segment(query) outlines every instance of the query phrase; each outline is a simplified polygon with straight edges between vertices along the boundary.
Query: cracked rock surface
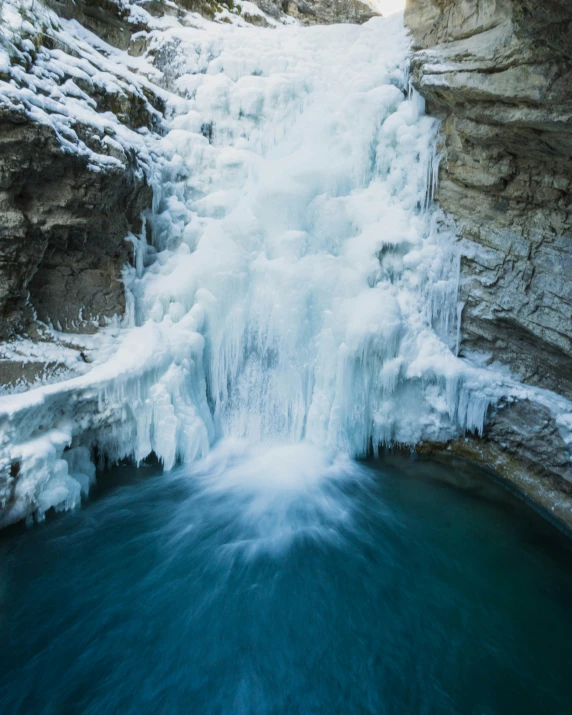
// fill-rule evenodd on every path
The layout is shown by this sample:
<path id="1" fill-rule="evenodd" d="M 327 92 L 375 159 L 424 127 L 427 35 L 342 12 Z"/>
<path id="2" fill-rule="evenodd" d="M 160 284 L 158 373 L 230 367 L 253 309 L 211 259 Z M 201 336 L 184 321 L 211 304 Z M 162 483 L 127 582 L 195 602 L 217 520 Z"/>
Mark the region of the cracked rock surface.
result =
<path id="1" fill-rule="evenodd" d="M 254 0 L 260 9 L 272 17 L 278 18 L 281 14 L 286 14 L 296 18 L 304 25 L 340 23 L 363 23 L 370 19 L 376 14 L 369 5 L 359 0 Z"/>
<path id="2" fill-rule="evenodd" d="M 0 203 L 3 219 L 0 229 L 0 309 L 4 318 L 0 324 L 4 337 L 23 329 L 35 313 L 39 319 L 67 332 L 93 332 L 101 320 L 125 312 L 124 288 L 121 279 L 121 267 L 129 261 L 131 250 L 125 238 L 130 229 L 136 228 L 141 210 L 151 202 L 151 189 L 127 167 L 111 167 L 101 173 L 90 170 L 86 159 L 75 154 L 63 152 L 51 128 L 31 121 L 22 115 L 5 112 L 0 115 Z"/>
<path id="3" fill-rule="evenodd" d="M 405 19 L 413 37 L 412 81 L 426 100 L 429 112 L 442 118 L 442 154 L 436 198 L 445 212 L 453 218 L 462 241 L 461 286 L 462 315 L 461 354 L 482 353 L 487 361 L 505 364 L 526 383 L 572 398 L 572 42 L 572 4 L 566 0 L 408 0 Z M 566 492 L 572 480 L 569 451 L 547 411 L 526 400 L 503 409 L 490 423 L 487 439 L 514 456 L 536 475 L 556 480 Z"/>
<path id="4" fill-rule="evenodd" d="M 461 297 L 464 303 L 462 350 L 480 350 L 511 366 L 525 381 L 572 397 L 572 42 L 572 5 L 566 0 L 552 0 L 542 3 L 519 0 L 409 0 L 405 18 L 415 40 L 412 73 L 415 86 L 427 100 L 429 111 L 443 117 L 443 152 L 437 197 L 442 208 L 454 217 L 464 242 Z"/>

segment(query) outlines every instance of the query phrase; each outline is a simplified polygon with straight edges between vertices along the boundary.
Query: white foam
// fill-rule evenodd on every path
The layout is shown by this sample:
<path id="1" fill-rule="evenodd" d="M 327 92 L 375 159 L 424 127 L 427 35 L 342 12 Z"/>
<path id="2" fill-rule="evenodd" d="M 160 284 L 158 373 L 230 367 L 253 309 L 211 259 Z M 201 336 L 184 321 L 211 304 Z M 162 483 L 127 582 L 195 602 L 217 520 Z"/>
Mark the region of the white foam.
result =
<path id="1" fill-rule="evenodd" d="M 356 484 L 366 487 L 370 484 L 372 473 L 346 455 L 335 453 L 306 443 L 274 446 L 252 444 L 243 440 L 229 439 L 219 441 L 207 458 L 196 464 L 176 470 L 169 477 L 173 480 L 192 480 L 193 484 L 189 497 L 179 506 L 176 523 L 168 526 L 169 530 L 194 528 L 193 520 L 197 512 L 216 513 L 222 524 L 233 523 L 220 558 L 230 557 L 231 565 L 237 555 L 249 558 L 263 551 L 275 553 L 287 550 L 295 539 L 304 538 L 317 539 L 321 542 L 339 540 L 338 526 L 343 523 L 347 530 L 353 527 L 353 514 L 360 501 L 345 494 L 346 487 Z"/>

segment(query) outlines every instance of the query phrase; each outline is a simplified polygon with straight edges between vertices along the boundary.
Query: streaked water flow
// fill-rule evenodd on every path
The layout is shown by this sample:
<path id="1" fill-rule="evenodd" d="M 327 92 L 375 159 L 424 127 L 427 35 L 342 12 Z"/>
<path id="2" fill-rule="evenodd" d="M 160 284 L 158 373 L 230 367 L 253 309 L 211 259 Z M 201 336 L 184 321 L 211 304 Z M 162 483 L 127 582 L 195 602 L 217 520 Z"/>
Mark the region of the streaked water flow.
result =
<path id="1" fill-rule="evenodd" d="M 34 528 L 9 530 L 0 539 L 0 700 L 4 713 L 198 713 L 202 715 L 250 713 L 570 713 L 572 690 L 569 668 L 572 651 L 572 565 L 570 543 L 565 537 L 483 475 L 459 464 L 447 465 L 399 457 L 359 464 L 305 445 L 265 449 L 225 441 L 204 462 L 162 476 L 153 467 L 119 469 L 107 477 L 109 485 L 81 511 L 54 518 Z"/>

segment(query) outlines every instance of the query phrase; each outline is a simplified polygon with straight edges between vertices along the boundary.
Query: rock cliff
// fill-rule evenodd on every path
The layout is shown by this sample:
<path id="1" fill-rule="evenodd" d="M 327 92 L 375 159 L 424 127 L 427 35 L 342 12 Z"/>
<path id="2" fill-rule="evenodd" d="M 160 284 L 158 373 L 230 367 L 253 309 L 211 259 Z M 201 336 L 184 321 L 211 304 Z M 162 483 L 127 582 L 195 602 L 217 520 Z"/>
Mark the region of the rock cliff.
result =
<path id="1" fill-rule="evenodd" d="M 241 16 L 248 22 L 259 25 L 270 26 L 268 19 L 282 21 L 286 17 L 294 17 L 303 25 L 342 23 L 363 23 L 377 14 L 366 0 L 256 0 L 243 6 L 240 1 L 228 0 L 176 0 L 172 3 L 161 0 L 135 0 L 134 4 L 138 5 L 150 13 L 156 15 L 176 15 L 181 17 L 186 13 L 197 13 L 206 18 L 224 21 L 231 15 Z M 146 29 L 144 19 L 131 15 L 128 2 L 123 3 L 119 0 L 82 0 L 78 3 L 71 0 L 47 0 L 48 5 L 62 17 L 75 19 L 114 46 L 124 49 L 129 49 L 131 35 L 137 31 Z M 265 15 L 257 15 L 252 12 L 252 3 L 260 9 Z"/>
<path id="2" fill-rule="evenodd" d="M 14 6 L 4 6 L 6 24 L 0 27 L 0 290 L 0 340 L 9 340 L 22 335 L 51 342 L 55 339 L 38 326 L 38 321 L 67 333 L 92 333 L 115 316 L 125 313 L 125 290 L 122 280 L 123 268 L 130 262 L 134 249 L 125 237 L 141 230 L 141 214 L 153 201 L 147 159 L 140 151 L 142 131 L 160 130 L 162 101 L 152 84 L 127 72 L 117 74 L 106 53 L 95 53 L 79 36 L 70 47 L 70 36 L 62 32 L 60 20 L 43 5 L 19 5 L 20 15 L 8 15 Z M 29 382 L 52 371 L 52 359 L 15 361 L 10 343 L 0 346 L 0 387 L 14 385 L 20 370 L 22 379 Z M 75 6 L 77 13 L 85 9 L 82 3 Z"/>
<path id="3" fill-rule="evenodd" d="M 3 315 L 0 330 L 4 338 L 23 331 L 34 318 L 67 332 L 92 332 L 107 318 L 123 314 L 125 307 L 124 288 L 121 282 L 121 269 L 130 259 L 131 250 L 125 239 L 130 230 L 137 231 L 140 227 L 139 215 L 151 200 L 151 188 L 135 171 L 130 159 L 126 157 L 125 163 L 100 172 L 93 171 L 85 157 L 63 151 L 53 129 L 33 122 L 21 112 L 0 111 L 0 209 L 3 219 L 0 229 L 0 311 Z"/>
<path id="4" fill-rule="evenodd" d="M 284 14 L 294 17 L 305 25 L 316 24 L 346 23 L 350 22 L 362 24 L 376 14 L 367 3 L 359 0 L 255 0 L 256 4 L 266 13 L 272 17 L 277 18 Z"/>
<path id="5" fill-rule="evenodd" d="M 551 0 L 540 3 L 530 0 L 408 0 L 405 19 L 413 37 L 412 82 L 427 101 L 428 111 L 442 118 L 442 152 L 437 199 L 444 211 L 453 218 L 463 242 L 461 272 L 462 329 L 461 354 L 479 354 L 485 361 L 505 364 L 525 382 L 572 398 L 572 43 L 572 6 L 568 0 Z M 544 409 L 527 402 L 493 417 L 488 438 L 545 476 L 558 475 L 561 488 L 568 489 L 572 478 L 568 450 Z"/>

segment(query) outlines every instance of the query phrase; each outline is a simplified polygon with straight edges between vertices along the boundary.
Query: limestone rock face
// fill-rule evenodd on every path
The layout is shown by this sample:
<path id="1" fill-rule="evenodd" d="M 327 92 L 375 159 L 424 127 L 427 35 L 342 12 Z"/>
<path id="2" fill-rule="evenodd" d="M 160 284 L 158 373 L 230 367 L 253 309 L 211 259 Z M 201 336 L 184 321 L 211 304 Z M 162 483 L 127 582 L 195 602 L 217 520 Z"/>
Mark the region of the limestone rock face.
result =
<path id="1" fill-rule="evenodd" d="M 44 13 L 18 34 L 2 30 L 0 39 L 7 48 L 10 61 L 0 74 L 0 290 L 0 341 L 30 331 L 30 322 L 37 319 L 67 333 L 92 333 L 109 318 L 125 313 L 125 296 L 121 270 L 132 258 L 133 248 L 125 239 L 129 233 L 141 230 L 141 212 L 152 203 L 152 191 L 136 152 L 123 136 L 137 137 L 137 130 L 157 130 L 162 119 L 162 102 L 148 83 L 135 86 L 130 76 L 112 78 L 101 62 L 104 55 L 78 59 L 58 34 L 60 28 Z M 99 4 L 89 0 L 68 5 L 64 0 L 49 0 L 64 14 L 88 12 Z M 110 1 L 99 5 L 100 15 L 119 32 L 119 6 Z"/>
<path id="2" fill-rule="evenodd" d="M 314 24 L 355 23 L 361 24 L 372 18 L 376 14 L 368 4 L 357 0 L 254 0 L 257 5 L 266 13 L 272 17 L 278 17 L 282 14 L 286 14 L 296 18 L 303 24 L 309 25 Z"/>
<path id="3" fill-rule="evenodd" d="M 64 0 L 46 0 L 46 5 L 63 18 L 76 20 L 89 30 L 111 44 L 122 49 L 127 49 L 130 43 L 131 33 L 144 28 L 130 21 L 129 16 L 129 7 L 122 5 L 115 0 Z"/>
<path id="4" fill-rule="evenodd" d="M 511 366 L 524 380 L 572 397 L 572 42 L 572 4 L 564 0 L 539 3 L 528 0 L 409 0 L 405 18 L 414 38 L 413 82 L 428 102 L 428 110 L 443 117 L 443 155 L 437 199 L 444 210 L 454 216 L 465 245 L 462 269 L 463 349 L 488 352 Z"/>
<path id="5" fill-rule="evenodd" d="M 427 101 L 428 112 L 442 117 L 442 154 L 436 198 L 446 213 L 453 217 L 462 240 L 461 297 L 463 304 L 461 354 L 478 351 L 508 366 L 525 381 L 572 399 L 572 3 L 566 0 L 408 0 L 405 19 L 413 37 L 412 80 Z M 546 413 L 525 402 L 493 419 L 487 438 L 524 457 L 537 473 L 549 473 L 568 482 L 572 479 L 567 451 Z"/>
<path id="6" fill-rule="evenodd" d="M 101 320 L 124 312 L 124 290 L 121 280 L 121 267 L 129 261 L 131 250 L 124 236 L 137 227 L 139 214 L 151 202 L 151 190 L 127 167 L 113 167 L 104 172 L 90 170 L 87 159 L 71 153 L 64 153 L 51 127 L 31 122 L 25 117 L 5 112 L 0 114 L 0 208 L 3 218 L 0 228 L 0 313 L 4 318 L 0 323 L 4 337 L 23 328 L 34 311 L 39 319 L 67 332 L 93 332 Z"/>
<path id="7" fill-rule="evenodd" d="M 568 493 L 572 493 L 572 466 L 560 433 L 552 418 L 549 409 L 528 400 L 524 400 L 507 406 L 496 414 L 487 427 L 486 440 L 502 447 L 504 452 L 524 465 L 531 472 L 561 488 Z"/>
<path id="8" fill-rule="evenodd" d="M 48 5 L 63 17 L 75 19 L 109 43 L 122 49 L 129 49 L 131 34 L 145 28 L 130 17 L 129 7 L 115 0 L 47 0 Z M 278 20 L 287 15 L 295 18 L 304 25 L 343 23 L 364 23 L 377 14 L 368 3 L 361 0 L 253 0 L 254 4 L 270 17 Z M 178 0 L 168 3 L 163 0 L 140 0 L 138 4 L 153 15 L 181 14 L 178 10 L 198 13 L 207 19 L 214 19 L 221 10 L 237 11 L 238 9 L 233 0 Z M 264 25 L 264 16 L 241 11 L 242 17 L 253 24 Z"/>

